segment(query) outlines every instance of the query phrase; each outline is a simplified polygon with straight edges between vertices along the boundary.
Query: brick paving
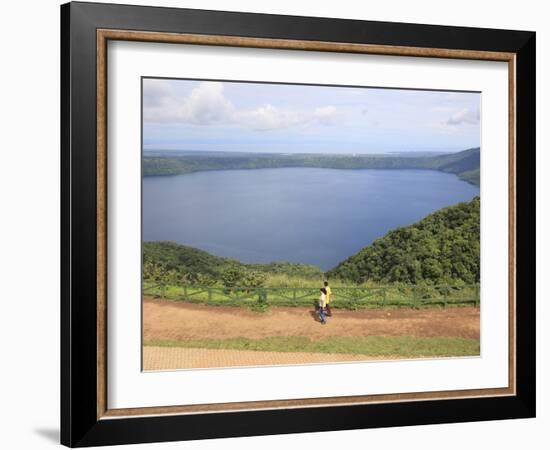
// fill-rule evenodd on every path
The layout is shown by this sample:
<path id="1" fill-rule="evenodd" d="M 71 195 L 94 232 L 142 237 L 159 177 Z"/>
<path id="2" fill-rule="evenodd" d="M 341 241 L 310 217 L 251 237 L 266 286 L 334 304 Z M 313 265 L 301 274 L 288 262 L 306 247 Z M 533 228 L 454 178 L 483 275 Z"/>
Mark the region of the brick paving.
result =
<path id="1" fill-rule="evenodd" d="M 391 358 L 372 357 L 357 355 L 322 353 L 282 352 L 270 352 L 239 350 L 229 350 L 145 346 L 143 350 L 143 356 L 144 370 L 166 370 L 200 368 L 273 365 L 283 365 L 356 361 L 361 361 L 377 359 L 389 359 Z"/>

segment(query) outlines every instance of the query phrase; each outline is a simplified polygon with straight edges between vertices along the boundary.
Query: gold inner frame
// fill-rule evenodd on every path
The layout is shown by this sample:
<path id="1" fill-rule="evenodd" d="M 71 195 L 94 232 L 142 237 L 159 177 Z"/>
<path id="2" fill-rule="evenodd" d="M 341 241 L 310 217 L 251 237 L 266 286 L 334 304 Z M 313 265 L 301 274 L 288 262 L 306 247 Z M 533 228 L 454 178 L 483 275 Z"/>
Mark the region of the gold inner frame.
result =
<path id="1" fill-rule="evenodd" d="M 168 33 L 105 29 L 97 29 L 97 241 L 97 419 L 112 419 L 118 417 L 225 412 L 249 410 L 280 409 L 358 404 L 505 396 L 513 396 L 516 392 L 516 299 L 515 295 L 516 279 L 516 180 L 515 162 L 516 154 L 515 140 L 516 118 L 516 53 L 380 45 L 349 43 L 240 37 L 232 36 Z M 508 387 L 501 388 L 440 391 L 410 393 L 257 401 L 174 406 L 109 409 L 107 403 L 107 255 L 107 51 L 108 40 L 173 43 L 275 49 L 372 54 L 399 56 L 483 60 L 508 62 L 509 79 L 509 132 L 508 159 L 509 163 L 508 198 L 509 213 L 508 230 L 509 262 L 509 358 Z"/>

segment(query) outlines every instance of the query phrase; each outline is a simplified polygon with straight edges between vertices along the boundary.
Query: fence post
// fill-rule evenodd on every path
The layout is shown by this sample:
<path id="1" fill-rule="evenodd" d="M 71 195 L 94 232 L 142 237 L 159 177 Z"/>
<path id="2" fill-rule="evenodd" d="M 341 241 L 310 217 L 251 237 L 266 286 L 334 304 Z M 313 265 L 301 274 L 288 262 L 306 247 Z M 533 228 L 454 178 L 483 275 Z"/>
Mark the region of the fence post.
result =
<path id="1" fill-rule="evenodd" d="M 184 294 L 184 298 L 187 299 L 188 293 L 187 289 L 187 285 L 185 285 L 183 286 Z"/>
<path id="2" fill-rule="evenodd" d="M 212 291 L 211 287 L 208 287 L 207 289 L 208 297 L 208 301 L 211 301 L 212 299 Z"/>
<path id="3" fill-rule="evenodd" d="M 416 307 L 416 293 L 417 289 L 415 288 L 418 286 L 414 285 L 412 287 L 412 301 L 413 307 Z"/>
<path id="4" fill-rule="evenodd" d="M 475 293 L 475 305 L 476 307 L 479 306 L 480 302 L 480 288 L 479 284 L 476 284 Z"/>
<path id="5" fill-rule="evenodd" d="M 293 303 L 296 303 L 296 287 L 294 287 L 293 290 Z"/>
<path id="6" fill-rule="evenodd" d="M 165 297 L 165 285 L 163 282 L 161 285 L 161 298 L 164 299 Z"/>

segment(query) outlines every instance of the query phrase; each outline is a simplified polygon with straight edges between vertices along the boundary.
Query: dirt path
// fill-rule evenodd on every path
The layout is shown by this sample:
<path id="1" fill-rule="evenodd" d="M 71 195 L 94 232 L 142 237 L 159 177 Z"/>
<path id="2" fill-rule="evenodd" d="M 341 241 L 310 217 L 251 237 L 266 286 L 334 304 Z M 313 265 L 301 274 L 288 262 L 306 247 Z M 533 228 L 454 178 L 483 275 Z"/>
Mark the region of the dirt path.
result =
<path id="1" fill-rule="evenodd" d="M 333 310 L 333 316 L 326 325 L 322 325 L 316 320 L 313 308 L 297 307 L 293 308 L 285 307 L 270 308 L 267 312 L 257 313 L 244 308 L 200 305 L 149 298 L 145 298 L 143 306 L 143 320 L 144 340 L 171 340 L 212 339 L 244 337 L 253 339 L 274 336 L 305 336 L 315 340 L 331 336 L 374 336 L 459 337 L 474 339 L 479 339 L 480 321 L 479 308 L 469 307 L 415 310 L 411 309 L 361 310 L 355 311 Z"/>

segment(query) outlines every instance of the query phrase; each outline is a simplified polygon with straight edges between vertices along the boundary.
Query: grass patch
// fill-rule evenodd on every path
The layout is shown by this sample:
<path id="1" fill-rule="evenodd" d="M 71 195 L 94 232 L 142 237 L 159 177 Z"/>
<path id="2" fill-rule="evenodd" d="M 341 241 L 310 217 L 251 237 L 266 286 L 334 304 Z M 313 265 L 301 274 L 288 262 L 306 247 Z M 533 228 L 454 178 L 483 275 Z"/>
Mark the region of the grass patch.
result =
<path id="1" fill-rule="evenodd" d="M 242 337 L 225 339 L 212 339 L 177 341 L 145 341 L 144 346 L 222 349 L 282 352 L 330 353 L 413 358 L 439 356 L 476 356 L 480 354 L 480 340 L 472 339 L 439 337 L 435 338 L 426 337 L 392 336 L 342 337 L 332 337 L 314 341 L 306 337 L 292 336 L 290 337 L 269 337 L 258 339 L 251 339 Z"/>

